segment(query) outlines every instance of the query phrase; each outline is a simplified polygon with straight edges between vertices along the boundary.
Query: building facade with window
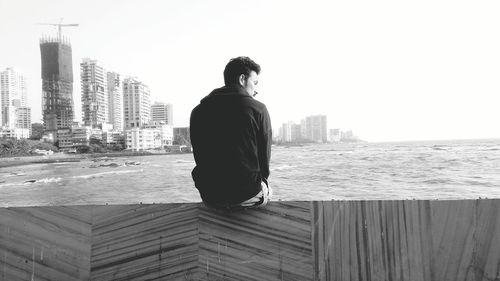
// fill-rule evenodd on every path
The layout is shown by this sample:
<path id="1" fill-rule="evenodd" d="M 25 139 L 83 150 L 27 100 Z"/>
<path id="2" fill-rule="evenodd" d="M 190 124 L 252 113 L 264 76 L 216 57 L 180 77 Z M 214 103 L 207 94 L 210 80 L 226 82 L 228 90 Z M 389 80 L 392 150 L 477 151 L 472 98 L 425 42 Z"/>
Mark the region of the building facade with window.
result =
<path id="1" fill-rule="evenodd" d="M 124 128 L 126 129 L 139 128 L 144 125 L 150 122 L 151 118 L 151 109 L 150 92 L 149 87 L 140 81 L 135 78 L 126 78 L 123 82 L 123 93 L 124 115 Z"/>
<path id="2" fill-rule="evenodd" d="M 71 127 L 74 117 L 73 84 L 72 57 L 72 49 L 70 43 L 64 39 L 47 37 L 40 40 L 41 62 L 42 90 L 42 112 L 45 131 L 57 132 L 57 129 Z"/>
<path id="3" fill-rule="evenodd" d="M 99 61 L 86 58 L 84 58 L 80 65 L 81 86 L 82 96 L 81 94 L 82 112 L 82 120 L 85 126 L 97 127 L 108 122 L 109 118 L 108 105 L 109 100 L 108 97 L 107 74 L 103 66 Z"/>
<path id="4" fill-rule="evenodd" d="M 134 151 L 141 151 L 153 149 L 158 149 L 162 148 L 161 133 L 159 129 L 143 128 L 134 128 L 126 131 L 126 149 Z"/>
<path id="5" fill-rule="evenodd" d="M 173 108 L 172 104 L 169 104 L 157 102 L 152 105 L 151 113 L 153 122 L 163 122 L 168 125 L 173 126 Z"/>

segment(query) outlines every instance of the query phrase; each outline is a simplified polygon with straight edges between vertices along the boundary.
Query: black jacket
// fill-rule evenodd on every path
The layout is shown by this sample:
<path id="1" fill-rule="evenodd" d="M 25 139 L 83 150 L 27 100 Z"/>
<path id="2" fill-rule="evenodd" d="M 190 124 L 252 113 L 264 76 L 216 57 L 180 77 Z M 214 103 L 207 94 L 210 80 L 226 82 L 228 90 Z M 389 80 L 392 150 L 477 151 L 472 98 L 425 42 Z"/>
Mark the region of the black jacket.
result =
<path id="1" fill-rule="evenodd" d="M 190 120 L 190 135 L 196 166 L 192 171 L 192 175 L 195 185 L 204 201 L 215 204 L 230 204 L 242 202 L 256 195 L 261 189 L 260 185 L 261 181 L 266 181 L 270 174 L 269 167 L 271 153 L 272 131 L 269 114 L 265 105 L 252 97 L 241 87 L 230 87 L 226 86 L 215 90 L 201 100 L 200 104 L 193 109 Z"/>

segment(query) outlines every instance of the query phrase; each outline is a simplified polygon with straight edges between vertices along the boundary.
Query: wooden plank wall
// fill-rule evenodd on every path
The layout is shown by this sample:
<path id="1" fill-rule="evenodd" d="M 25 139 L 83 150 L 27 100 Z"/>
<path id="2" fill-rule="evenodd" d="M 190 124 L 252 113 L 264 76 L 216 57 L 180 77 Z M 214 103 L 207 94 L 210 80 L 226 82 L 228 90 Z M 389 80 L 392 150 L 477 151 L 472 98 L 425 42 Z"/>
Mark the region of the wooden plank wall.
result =
<path id="1" fill-rule="evenodd" d="M 500 280 L 500 200 L 414 201 L 347 201 L 273 202 L 264 209 L 227 213 L 209 209 L 198 203 L 174 204 L 5 208 L 0 209 L 0 281 L 23 280 L 365 280 L 476 280 L 481 281 Z"/>
<path id="2" fill-rule="evenodd" d="M 310 202 L 281 202 L 272 204 L 261 210 L 230 213 L 216 211 L 204 208 L 200 209 L 200 248 L 199 252 L 200 262 L 200 268 L 203 272 L 202 280 L 293 280 L 302 281 L 313 280 L 313 267 L 311 237 Z"/>
<path id="3" fill-rule="evenodd" d="M 98 206 L 93 208 L 91 270 L 91 280 L 121 280 L 125 281 L 140 280 L 184 280 L 198 271 L 198 204 L 162 204 L 160 205 L 136 205 Z"/>
<path id="4" fill-rule="evenodd" d="M 90 273 L 91 233 L 91 214 L 89 207 L 44 207 L 10 208 L 0 208 L 0 281 L 31 280 L 41 281 L 66 280 L 89 280 Z"/>

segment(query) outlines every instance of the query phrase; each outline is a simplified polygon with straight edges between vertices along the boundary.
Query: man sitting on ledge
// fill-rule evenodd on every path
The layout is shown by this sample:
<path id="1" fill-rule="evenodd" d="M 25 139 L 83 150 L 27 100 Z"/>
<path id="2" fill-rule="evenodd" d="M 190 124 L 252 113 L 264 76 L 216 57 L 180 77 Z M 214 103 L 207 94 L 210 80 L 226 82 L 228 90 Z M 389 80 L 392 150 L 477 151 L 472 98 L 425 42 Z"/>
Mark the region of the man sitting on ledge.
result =
<path id="1" fill-rule="evenodd" d="M 201 100 L 200 104 L 193 109 L 190 120 L 190 135 L 196 166 L 192 172 L 192 177 L 204 203 L 208 206 L 219 209 L 232 210 L 266 206 L 272 192 L 268 182 L 271 151 L 272 131 L 269 114 L 265 105 L 254 99 L 260 71 L 260 66 L 248 57 L 238 57 L 230 60 L 224 69 L 224 78 L 225 86 L 214 90 L 207 96 Z"/>

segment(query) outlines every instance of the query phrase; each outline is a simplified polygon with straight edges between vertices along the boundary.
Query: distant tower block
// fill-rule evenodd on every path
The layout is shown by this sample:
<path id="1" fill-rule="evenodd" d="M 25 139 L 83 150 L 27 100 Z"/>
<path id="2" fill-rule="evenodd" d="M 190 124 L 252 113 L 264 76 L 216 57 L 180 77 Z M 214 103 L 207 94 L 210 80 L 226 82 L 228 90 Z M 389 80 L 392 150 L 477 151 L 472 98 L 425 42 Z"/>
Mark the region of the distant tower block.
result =
<path id="1" fill-rule="evenodd" d="M 107 88 L 109 111 L 108 109 L 109 120 L 113 125 L 113 129 L 116 131 L 123 131 L 124 126 L 123 123 L 123 94 L 122 79 L 120 74 L 115 72 L 107 72 Z"/>
<path id="2" fill-rule="evenodd" d="M 81 95 L 82 107 L 82 120 L 86 126 L 98 127 L 98 126 L 109 122 L 109 112 L 108 101 L 109 103 L 107 84 L 107 77 L 106 72 L 100 62 L 86 58 L 85 57 L 80 65 L 81 83 L 82 97 Z"/>
<path id="3" fill-rule="evenodd" d="M 130 77 L 123 80 L 123 95 L 124 117 L 124 126 L 126 130 L 128 129 L 140 127 L 147 124 L 151 121 L 151 111 L 150 92 L 149 87 L 142 82 L 132 77 Z"/>
<path id="4" fill-rule="evenodd" d="M 152 121 L 160 122 L 164 122 L 165 124 L 173 126 L 173 108 L 172 104 L 168 104 L 159 102 L 157 102 L 152 105 Z"/>
<path id="5" fill-rule="evenodd" d="M 40 40 L 41 62 L 42 94 L 42 109 L 44 129 L 50 131 L 54 131 L 60 128 L 71 127 L 74 117 L 73 86 L 72 49 L 68 40 L 62 37 L 61 32 L 61 27 L 68 26 L 77 26 L 77 24 L 44 24 L 47 25 L 59 26 L 57 38 L 45 37 Z"/>
<path id="6" fill-rule="evenodd" d="M 19 108 L 26 108 L 27 104 L 27 96 L 26 77 L 13 68 L 8 68 L 4 71 L 0 71 L 0 126 L 11 128 L 18 127 L 17 124 L 20 118 L 17 114 Z"/>

